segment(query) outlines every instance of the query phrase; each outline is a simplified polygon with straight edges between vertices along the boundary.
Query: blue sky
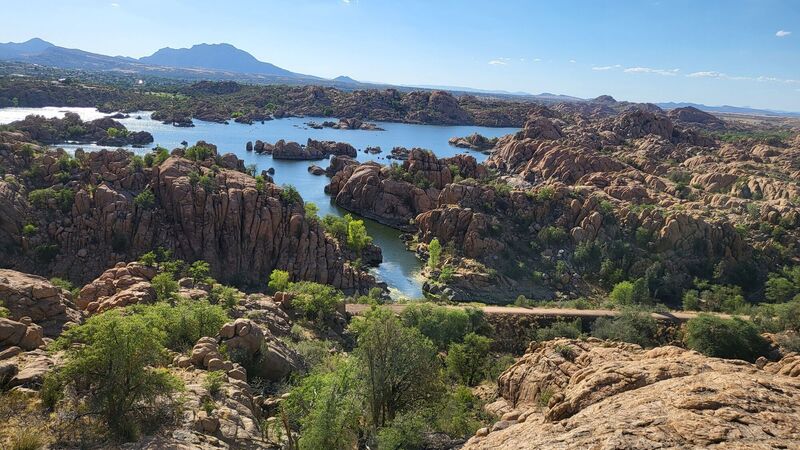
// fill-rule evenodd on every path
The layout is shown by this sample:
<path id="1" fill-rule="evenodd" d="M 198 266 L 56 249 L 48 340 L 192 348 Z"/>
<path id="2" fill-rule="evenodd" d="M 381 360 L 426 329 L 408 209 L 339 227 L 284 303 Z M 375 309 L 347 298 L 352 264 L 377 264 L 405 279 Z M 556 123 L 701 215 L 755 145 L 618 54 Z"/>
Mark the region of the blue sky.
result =
<path id="1" fill-rule="evenodd" d="M 548 92 L 585 97 L 609 94 L 619 99 L 635 101 L 687 101 L 800 111 L 800 1 L 796 0 L 616 0 L 505 1 L 435 0 L 296 0 L 276 1 L 126 0 L 104 1 L 74 0 L 69 2 L 0 0 L 7 19 L 0 30 L 0 42 L 21 41 L 37 36 L 63 46 L 112 55 L 145 56 L 162 47 L 186 47 L 196 43 L 228 42 L 253 54 L 258 58 L 294 71 L 327 77 L 345 74 L 359 80 L 404 84 L 446 85 L 538 93 Z"/>

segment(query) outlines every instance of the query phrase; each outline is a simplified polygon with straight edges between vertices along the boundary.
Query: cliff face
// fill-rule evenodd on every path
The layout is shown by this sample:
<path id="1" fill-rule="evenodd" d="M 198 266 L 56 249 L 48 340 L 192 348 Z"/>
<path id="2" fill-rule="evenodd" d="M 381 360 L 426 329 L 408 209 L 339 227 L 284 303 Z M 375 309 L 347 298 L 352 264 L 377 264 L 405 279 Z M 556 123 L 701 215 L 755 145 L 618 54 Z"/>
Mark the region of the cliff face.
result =
<path id="1" fill-rule="evenodd" d="M 498 384 L 502 400 L 492 406 L 495 411 L 504 412 L 504 418 L 468 441 L 464 449 L 564 448 L 792 448 L 800 437 L 800 430 L 795 419 L 800 412 L 796 399 L 800 392 L 799 378 L 773 373 L 780 371 L 769 364 L 764 370 L 743 361 L 709 358 L 695 352 L 675 347 L 661 347 L 646 351 L 637 346 L 596 340 L 580 341 L 561 339 L 532 346 L 525 355 L 501 375 Z M 790 355 L 784 358 L 795 362 L 796 358 Z"/>
<path id="2" fill-rule="evenodd" d="M 20 158 L 24 140 L 0 145 L 0 160 L 20 163 L 7 165 L 13 175 L 0 182 L 0 203 L 7 212 L 0 221 L 0 241 L 13 250 L 2 254 L 0 264 L 42 274 L 65 276 L 77 281 L 87 282 L 116 262 L 133 259 L 160 246 L 173 250 L 175 256 L 190 261 L 202 259 L 210 263 L 215 277 L 225 282 L 265 283 L 272 269 L 287 270 L 297 279 L 328 283 L 347 291 L 366 290 L 375 283 L 372 277 L 349 266 L 339 245 L 327 236 L 318 224 L 305 218 L 302 201 L 282 199 L 280 188 L 268 182 L 258 186 L 254 178 L 237 170 L 242 164 L 232 155 L 217 156 L 214 148 L 206 160 L 195 161 L 184 158 L 178 153 L 152 169 L 133 163 L 132 154 L 121 150 L 76 154 L 77 165 L 64 173 L 57 162 L 65 155 L 37 150 L 30 157 Z M 21 175 L 27 163 L 40 167 L 40 174 L 35 177 Z M 38 199 L 31 191 L 50 188 Z M 147 190 L 153 194 L 148 201 Z"/>

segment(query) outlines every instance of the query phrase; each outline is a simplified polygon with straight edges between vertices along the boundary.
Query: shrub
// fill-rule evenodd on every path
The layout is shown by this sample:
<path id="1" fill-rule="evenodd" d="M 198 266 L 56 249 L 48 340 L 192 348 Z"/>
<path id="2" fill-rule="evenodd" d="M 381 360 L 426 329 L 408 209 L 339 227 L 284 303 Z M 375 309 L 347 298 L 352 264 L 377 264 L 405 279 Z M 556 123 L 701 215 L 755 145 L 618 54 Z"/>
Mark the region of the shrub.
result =
<path id="1" fill-rule="evenodd" d="M 155 196 L 152 190 L 147 188 L 135 196 L 134 200 L 134 204 L 139 208 L 144 209 L 151 209 L 155 204 Z"/>
<path id="2" fill-rule="evenodd" d="M 290 276 L 288 272 L 282 270 L 276 269 L 271 272 L 269 279 L 268 286 L 271 292 L 285 291 L 288 289 L 290 282 Z"/>
<path id="3" fill-rule="evenodd" d="M 45 188 L 30 191 L 28 195 L 29 202 L 35 207 L 42 209 L 47 207 L 50 200 L 54 200 L 57 206 L 64 212 L 69 212 L 74 202 L 74 192 L 69 189 L 64 189 L 56 190 L 52 188 Z"/>
<path id="4" fill-rule="evenodd" d="M 429 257 L 428 260 L 428 266 L 433 269 L 439 266 L 441 255 L 442 248 L 438 238 L 433 238 L 428 246 Z"/>
<path id="5" fill-rule="evenodd" d="M 13 432 L 10 437 L 10 445 L 9 450 L 37 450 L 45 448 L 46 440 L 43 431 L 36 429 L 31 426 L 20 426 L 13 429 Z"/>
<path id="6" fill-rule="evenodd" d="M 400 315 L 402 322 L 407 326 L 415 328 L 432 341 L 439 350 L 445 350 L 454 342 L 461 342 L 468 333 L 477 331 L 485 325 L 485 319 L 479 314 L 472 318 L 467 310 L 458 308 L 449 308 L 442 306 L 437 306 L 430 303 L 414 303 L 407 306 Z"/>
<path id="7" fill-rule="evenodd" d="M 539 240 L 546 244 L 551 245 L 557 244 L 562 242 L 566 239 L 567 235 L 566 231 L 561 228 L 553 226 L 548 226 L 543 228 L 539 231 L 538 236 Z"/>
<path id="8" fill-rule="evenodd" d="M 387 426 L 380 428 L 377 435 L 378 446 L 378 450 L 414 449 L 423 448 L 424 440 L 424 434 L 427 430 L 429 424 L 427 419 L 424 415 L 417 411 L 411 411 L 397 417 Z"/>
<path id="9" fill-rule="evenodd" d="M 321 322 L 332 315 L 336 310 L 339 305 L 343 303 L 344 297 L 340 291 L 331 286 L 313 282 L 304 281 L 289 284 L 289 290 L 294 296 L 292 300 L 292 307 L 297 309 L 302 312 L 308 320 L 314 320 Z"/>
<path id="10" fill-rule="evenodd" d="M 158 301 L 167 302 L 171 302 L 175 300 L 175 296 L 179 288 L 178 284 L 174 279 L 172 274 L 168 272 L 162 272 L 153 277 L 151 281 L 151 285 L 155 292 Z"/>
<path id="11" fill-rule="evenodd" d="M 655 345 L 658 326 L 655 320 L 649 313 L 633 310 L 625 310 L 618 316 L 611 318 L 601 317 L 595 320 L 592 326 L 592 335 L 598 338 L 625 342 L 637 344 L 643 347 L 647 347 Z"/>
<path id="12" fill-rule="evenodd" d="M 196 161 L 203 161 L 207 159 L 213 155 L 210 148 L 202 145 L 198 146 L 198 145 L 187 148 L 184 154 L 185 158 Z"/>
<path id="13" fill-rule="evenodd" d="M 317 220 L 318 218 L 319 207 L 315 203 L 311 202 L 306 202 L 304 206 L 305 214 L 306 218 L 313 220 Z"/>
<path id="14" fill-rule="evenodd" d="M 288 204 L 296 204 L 302 202 L 302 198 L 296 187 L 290 184 L 287 184 L 283 186 L 280 196 L 283 201 Z"/>
<path id="15" fill-rule="evenodd" d="M 733 286 L 712 284 L 704 281 L 696 280 L 695 283 L 699 290 L 687 290 L 683 296 L 683 309 L 687 310 L 704 311 L 722 311 L 730 313 L 735 313 L 746 308 L 747 304 L 742 294 L 741 288 L 737 286 Z"/>
<path id="16" fill-rule="evenodd" d="M 136 305 L 130 308 L 131 312 L 142 317 L 153 328 L 160 330 L 164 333 L 164 345 L 172 350 L 179 351 L 190 349 L 200 337 L 216 335 L 229 318 L 225 312 L 220 306 L 211 304 L 206 300 L 182 300 L 173 305 L 165 303 L 160 303 L 149 305 Z"/>
<path id="17" fill-rule="evenodd" d="M 791 268 L 785 268 L 781 271 L 776 273 L 770 273 L 768 279 L 765 284 L 765 298 L 772 303 L 784 303 L 800 296 L 800 266 L 796 266 Z"/>
<path id="18" fill-rule="evenodd" d="M 635 282 L 625 281 L 616 284 L 609 295 L 611 301 L 618 305 L 624 306 L 648 304 L 651 300 L 648 286 L 645 280 L 639 277 Z"/>
<path id="19" fill-rule="evenodd" d="M 167 371 L 155 368 L 165 362 L 164 343 L 164 332 L 149 325 L 144 318 L 136 315 L 125 316 L 119 309 L 90 317 L 84 324 L 65 331 L 56 343 L 56 348 L 65 350 L 65 363 L 54 375 L 62 387 L 70 386 L 79 393 L 87 395 L 81 405 L 82 413 L 99 414 L 112 432 L 124 440 L 132 440 L 137 437 L 140 423 L 156 413 L 160 404 L 172 403 L 171 395 L 182 387 L 180 382 Z"/>
<path id="20" fill-rule="evenodd" d="M 755 308 L 751 314 L 751 319 L 765 331 L 776 333 L 787 330 L 792 330 L 800 333 L 800 299 L 797 298 L 789 302 L 777 304 L 762 304 Z"/>
<path id="21" fill-rule="evenodd" d="M 33 248 L 34 256 L 37 262 L 45 264 L 53 261 L 60 251 L 60 247 L 56 244 L 39 244 Z"/>
<path id="22" fill-rule="evenodd" d="M 30 224 L 26 224 L 23 228 L 22 231 L 25 236 L 30 236 L 36 234 L 38 231 L 38 226 L 37 228 L 34 224 L 28 223 Z"/>
<path id="23" fill-rule="evenodd" d="M 232 287 L 217 284 L 212 287 L 208 297 L 209 302 L 213 304 L 218 304 L 225 308 L 229 309 L 234 307 L 238 304 L 240 295 L 238 290 Z"/>
<path id="24" fill-rule="evenodd" d="M 188 275 L 192 278 L 197 281 L 203 281 L 207 280 L 210 276 L 211 268 L 209 263 L 203 260 L 199 260 L 192 263 L 187 270 Z"/>
<path id="25" fill-rule="evenodd" d="M 715 357 L 747 360 L 752 362 L 758 357 L 765 354 L 768 349 L 768 344 L 760 335 L 755 325 L 751 322 L 738 318 L 726 319 L 710 315 L 703 314 L 688 321 L 686 327 L 685 342 L 688 347 L 707 355 Z"/>
<path id="26" fill-rule="evenodd" d="M 363 220 L 349 220 L 347 230 L 347 243 L 350 248 L 360 255 L 362 251 L 372 240 L 370 236 L 368 236 Z"/>
<path id="27" fill-rule="evenodd" d="M 542 186 L 536 193 L 536 199 L 541 202 L 550 200 L 554 197 L 555 191 L 553 187 L 549 186 Z"/>
<path id="28" fill-rule="evenodd" d="M 157 261 L 155 252 L 151 251 L 144 254 L 139 257 L 139 262 L 149 267 L 153 267 L 156 265 Z"/>
<path id="29" fill-rule="evenodd" d="M 560 320 L 554 322 L 546 327 L 538 328 L 535 333 L 535 339 L 540 342 L 559 338 L 565 338 L 576 339 L 582 336 L 582 326 L 580 318 L 572 321 Z"/>
<path id="30" fill-rule="evenodd" d="M 446 359 L 446 363 L 448 374 L 452 377 L 469 386 L 474 386 L 485 377 L 490 361 L 490 356 L 489 352 L 492 340 L 486 337 L 473 333 L 469 333 L 464 338 L 462 343 L 452 343 L 449 347 Z"/>
<path id="31" fill-rule="evenodd" d="M 213 397 L 217 395 L 221 390 L 222 385 L 226 381 L 227 377 L 224 371 L 219 370 L 217 371 L 213 371 L 207 372 L 205 380 L 203 386 L 208 391 L 209 395 Z"/>

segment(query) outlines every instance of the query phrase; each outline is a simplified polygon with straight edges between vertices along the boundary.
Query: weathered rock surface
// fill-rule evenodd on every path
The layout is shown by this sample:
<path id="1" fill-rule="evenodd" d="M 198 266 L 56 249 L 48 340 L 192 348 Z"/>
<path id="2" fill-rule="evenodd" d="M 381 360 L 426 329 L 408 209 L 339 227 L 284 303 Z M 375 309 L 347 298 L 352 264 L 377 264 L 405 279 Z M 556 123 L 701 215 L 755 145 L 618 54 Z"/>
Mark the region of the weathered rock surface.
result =
<path id="1" fill-rule="evenodd" d="M 492 149 L 497 142 L 498 138 L 487 138 L 477 133 L 464 137 L 454 137 L 448 140 L 450 145 L 461 148 L 467 148 L 480 151 Z"/>
<path id="2" fill-rule="evenodd" d="M 134 262 L 129 264 L 119 263 L 114 267 L 105 271 L 102 275 L 82 288 L 75 303 L 81 308 L 90 313 L 99 313 L 113 308 L 124 307 L 132 304 L 153 302 L 157 297 L 149 281 L 157 274 L 156 268 Z"/>
<path id="3" fill-rule="evenodd" d="M 646 351 L 634 345 L 618 344 L 595 340 L 579 341 L 562 339 L 532 346 L 529 351 L 499 378 L 500 395 L 516 413 L 487 433 L 481 433 L 467 442 L 464 449 L 529 448 L 792 448 L 800 437 L 800 428 L 795 419 L 800 410 L 796 399 L 800 392 L 800 381 L 796 378 L 773 374 L 741 361 L 715 359 L 675 347 L 661 347 Z"/>
<path id="4" fill-rule="evenodd" d="M 10 312 L 10 319 L 19 322 L 26 317 L 41 328 L 40 330 L 45 336 L 52 337 L 59 335 L 65 327 L 82 321 L 82 316 L 73 303 L 71 293 L 56 286 L 44 278 L 37 276 L 0 268 L 0 299 L 4 305 Z"/>
<path id="5" fill-rule="evenodd" d="M 263 148 L 263 153 L 271 153 L 274 159 L 303 160 L 317 160 L 326 158 L 332 155 L 342 156 L 357 157 L 357 150 L 349 144 L 341 142 L 329 141 L 318 141 L 309 139 L 304 146 L 292 141 L 288 142 L 280 140 L 274 145 L 265 144 Z M 256 150 L 258 153 L 258 146 Z"/>

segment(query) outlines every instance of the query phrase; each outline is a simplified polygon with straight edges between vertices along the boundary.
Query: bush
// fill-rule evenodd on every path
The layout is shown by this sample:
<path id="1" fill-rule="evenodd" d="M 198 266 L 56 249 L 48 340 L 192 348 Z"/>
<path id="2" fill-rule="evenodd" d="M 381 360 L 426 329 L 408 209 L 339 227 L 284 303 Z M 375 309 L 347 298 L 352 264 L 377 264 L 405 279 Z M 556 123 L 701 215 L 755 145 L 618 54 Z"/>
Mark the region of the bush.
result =
<path id="1" fill-rule="evenodd" d="M 490 356 L 489 352 L 492 340 L 486 337 L 473 333 L 469 333 L 464 338 L 463 343 L 452 343 L 449 348 L 446 359 L 447 372 L 452 377 L 458 380 L 468 386 L 474 386 L 485 377 L 490 363 Z"/>
<path id="2" fill-rule="evenodd" d="M 734 286 L 711 284 L 707 282 L 696 280 L 695 283 L 699 290 L 690 289 L 685 292 L 683 296 L 683 310 L 706 311 L 722 311 L 730 313 L 734 313 L 744 310 L 748 304 L 744 298 L 740 287 Z"/>
<path id="3" fill-rule="evenodd" d="M 311 202 L 306 202 L 304 206 L 305 215 L 307 219 L 313 220 L 317 220 L 318 218 L 319 207 L 315 203 Z"/>
<path id="4" fill-rule="evenodd" d="M 168 272 L 162 272 L 153 277 L 151 281 L 151 285 L 155 292 L 158 301 L 167 302 L 171 302 L 175 300 L 175 296 L 179 288 L 178 284 L 174 279 L 172 274 Z"/>
<path id="5" fill-rule="evenodd" d="M 28 195 L 28 200 L 34 207 L 42 209 L 46 208 L 50 200 L 54 200 L 57 206 L 65 213 L 70 211 L 74 202 L 74 192 L 68 188 L 58 190 L 51 188 L 31 190 Z"/>
<path id="6" fill-rule="evenodd" d="M 149 305 L 135 305 L 130 308 L 131 312 L 142 317 L 147 323 L 151 327 L 162 331 L 164 335 L 163 342 L 166 347 L 176 351 L 182 351 L 192 348 L 199 338 L 206 336 L 215 336 L 221 328 L 229 319 L 222 307 L 210 304 L 207 300 L 184 300 L 177 302 L 174 306 L 166 303 L 161 303 Z"/>
<path id="7" fill-rule="evenodd" d="M 710 315 L 703 314 L 688 321 L 686 325 L 685 341 L 687 346 L 708 356 L 753 361 L 767 352 L 768 344 L 760 335 L 754 323 L 737 318 L 725 319 Z"/>
<path id="8" fill-rule="evenodd" d="M 616 284 L 609 295 L 610 298 L 616 305 L 625 306 L 649 304 L 651 301 L 649 289 L 645 280 L 639 277 L 635 282 L 625 281 Z"/>
<path id="9" fill-rule="evenodd" d="M 288 204 L 296 204 L 302 202 L 302 198 L 299 192 L 294 186 L 290 184 L 285 184 L 281 192 L 280 196 L 283 201 Z"/>
<path id="10" fill-rule="evenodd" d="M 800 298 L 800 266 L 796 266 L 791 268 L 784 267 L 782 271 L 775 273 L 770 273 L 767 281 L 765 284 L 765 296 L 767 300 L 772 303 L 783 303 L 791 300 Z"/>
<path id="11" fill-rule="evenodd" d="M 155 204 L 155 196 L 153 192 L 150 188 L 147 188 L 135 196 L 134 200 L 134 204 L 139 208 L 144 209 L 152 209 Z"/>
<path id="12" fill-rule="evenodd" d="M 222 385 L 223 385 L 227 378 L 227 376 L 224 371 L 219 370 L 207 372 L 205 380 L 203 386 L 208 391 L 209 395 L 213 397 L 217 395 L 221 390 Z"/>
<path id="13" fill-rule="evenodd" d="M 37 262 L 44 264 L 52 262 L 55 258 L 60 252 L 60 247 L 56 244 L 39 244 L 33 248 L 34 256 Z"/>
<path id="14" fill-rule="evenodd" d="M 188 159 L 195 161 L 203 161 L 207 159 L 213 155 L 210 148 L 202 145 L 196 146 L 198 145 L 187 148 L 185 152 L 184 157 Z"/>
<path id="15" fill-rule="evenodd" d="M 360 255 L 362 251 L 367 245 L 371 243 L 371 238 L 367 233 L 363 220 L 348 220 L 347 243 L 350 248 Z"/>
<path id="16" fill-rule="evenodd" d="M 407 326 L 416 328 L 434 343 L 439 350 L 446 350 L 454 342 L 462 342 L 465 336 L 471 332 L 479 332 L 487 327 L 482 311 L 474 308 L 460 309 L 434 305 L 430 303 L 414 303 L 407 306 L 400 315 L 402 322 Z"/>
<path id="17" fill-rule="evenodd" d="M 209 294 L 208 299 L 211 304 L 217 304 L 228 309 L 235 307 L 238 303 L 240 298 L 240 292 L 235 288 L 219 284 L 215 284 L 212 288 Z"/>
<path id="18" fill-rule="evenodd" d="M 290 276 L 288 272 L 282 270 L 276 269 L 271 272 L 268 284 L 268 287 L 271 292 L 285 291 L 288 289 L 290 282 Z"/>
<path id="19" fill-rule="evenodd" d="M 538 237 L 540 241 L 546 244 L 551 245 L 557 244 L 562 242 L 566 240 L 567 235 L 566 231 L 561 228 L 553 226 L 548 226 L 541 229 L 538 234 Z"/>
<path id="20" fill-rule="evenodd" d="M 196 281 L 206 281 L 210 276 L 211 269 L 209 263 L 202 260 L 198 260 L 193 262 L 187 270 L 188 275 Z"/>
<path id="21" fill-rule="evenodd" d="M 23 227 L 22 232 L 25 236 L 30 236 L 36 234 L 38 231 L 38 226 L 37 228 L 34 224 L 28 223 L 30 224 L 27 224 Z"/>
<path id="22" fill-rule="evenodd" d="M 82 413 L 99 414 L 112 433 L 125 440 L 133 440 L 138 436 L 141 422 L 152 417 L 159 409 L 159 404 L 172 403 L 171 395 L 181 388 L 181 382 L 164 369 L 155 368 L 167 361 L 163 345 L 165 338 L 164 332 L 151 326 L 143 317 L 135 315 L 125 316 L 119 309 L 90 317 L 84 324 L 65 331 L 56 343 L 56 348 L 65 350 L 65 363 L 54 375 L 63 387 L 70 386 L 80 394 L 87 394 L 80 406 Z"/>
<path id="23" fill-rule="evenodd" d="M 304 281 L 289 284 L 289 291 L 293 294 L 292 307 L 302 311 L 307 320 L 314 320 L 321 322 L 325 320 L 335 312 L 339 305 L 343 303 L 344 295 L 338 290 L 331 286 L 313 282 Z"/>
<path id="24" fill-rule="evenodd" d="M 637 344 L 643 347 L 649 347 L 656 344 L 656 338 L 658 330 L 658 326 L 655 320 L 649 313 L 633 310 L 625 310 L 619 315 L 613 318 L 601 317 L 595 320 L 592 326 L 592 335 L 598 338 L 625 342 Z"/>
<path id="25" fill-rule="evenodd" d="M 428 266 L 432 269 L 438 268 L 440 261 L 442 248 L 438 238 L 433 238 L 428 246 L 429 257 L 428 260 Z"/>
<path id="26" fill-rule="evenodd" d="M 761 327 L 764 331 L 776 333 L 787 330 L 792 330 L 800 333 L 800 299 L 796 299 L 789 302 L 777 304 L 762 304 L 755 308 L 750 315 L 753 321 Z"/>
<path id="27" fill-rule="evenodd" d="M 563 338 L 576 339 L 582 337 L 582 326 L 580 318 L 572 321 L 560 320 L 554 322 L 546 327 L 538 328 L 535 333 L 535 339 L 540 342 L 546 341 L 559 338 Z"/>

